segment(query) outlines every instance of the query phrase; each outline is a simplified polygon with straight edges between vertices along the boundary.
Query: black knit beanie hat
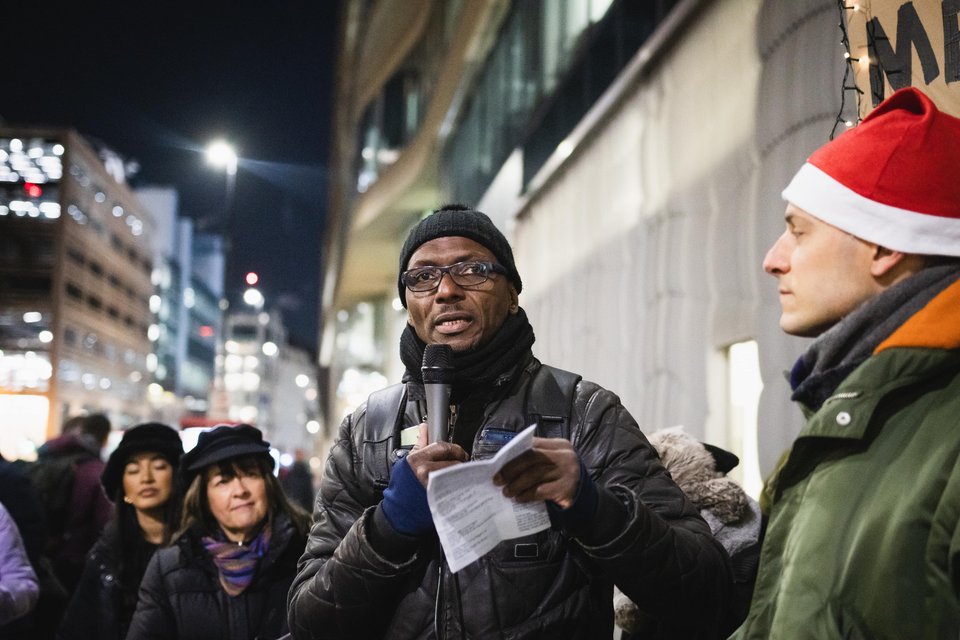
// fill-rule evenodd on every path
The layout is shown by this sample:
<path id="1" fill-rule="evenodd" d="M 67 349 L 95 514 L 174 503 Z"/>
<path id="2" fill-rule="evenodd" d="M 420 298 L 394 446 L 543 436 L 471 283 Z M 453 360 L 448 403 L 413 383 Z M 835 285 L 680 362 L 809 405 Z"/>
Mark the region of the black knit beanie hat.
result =
<path id="1" fill-rule="evenodd" d="M 507 270 L 507 274 L 519 294 L 522 289 L 522 282 L 516 267 L 511 247 L 504 236 L 487 215 L 461 204 L 450 204 L 442 207 L 418 223 L 410 232 L 401 250 L 398 279 L 398 293 L 404 307 L 406 307 L 406 288 L 399 277 L 406 269 L 413 254 L 421 245 L 436 238 L 453 236 L 466 237 L 479 243 L 491 251 L 499 264 Z"/>
<path id="2" fill-rule="evenodd" d="M 183 453 L 183 448 L 179 433 L 171 427 L 160 423 L 145 423 L 133 427 L 125 431 L 121 441 L 117 447 L 111 454 L 101 476 L 101 482 L 108 498 L 114 500 L 121 485 L 124 467 L 132 455 L 145 452 L 155 452 L 163 456 L 176 468 Z"/>

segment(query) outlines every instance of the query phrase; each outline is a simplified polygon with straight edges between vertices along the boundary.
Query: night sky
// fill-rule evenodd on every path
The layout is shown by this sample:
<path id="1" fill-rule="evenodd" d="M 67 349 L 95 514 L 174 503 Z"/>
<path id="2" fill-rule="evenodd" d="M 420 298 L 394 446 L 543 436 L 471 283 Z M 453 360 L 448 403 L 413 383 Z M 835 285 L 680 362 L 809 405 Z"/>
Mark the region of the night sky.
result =
<path id="1" fill-rule="evenodd" d="M 6 3 L 4 9 L 6 43 L 0 95 L 0 115 L 7 124 L 71 126 L 89 138 L 97 139 L 141 167 L 131 185 L 170 185 L 180 192 L 180 214 L 195 219 L 200 230 L 230 229 L 233 251 L 225 284 L 228 297 L 237 306 L 245 272 L 257 271 L 268 306 L 280 308 L 294 343 L 316 348 L 320 249 L 326 206 L 326 169 L 334 43 L 337 17 L 336 2 L 225 2 L 201 0 L 189 3 L 166 2 Z M 202 147 L 218 136 L 232 141 L 240 157 L 231 214 L 227 215 L 225 175 L 205 162 Z"/>

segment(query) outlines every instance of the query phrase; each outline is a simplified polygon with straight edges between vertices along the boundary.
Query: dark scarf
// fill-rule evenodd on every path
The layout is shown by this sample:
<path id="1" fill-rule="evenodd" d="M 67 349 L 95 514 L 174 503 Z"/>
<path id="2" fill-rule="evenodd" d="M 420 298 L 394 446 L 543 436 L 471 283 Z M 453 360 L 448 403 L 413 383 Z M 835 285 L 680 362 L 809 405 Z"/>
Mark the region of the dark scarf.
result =
<path id="1" fill-rule="evenodd" d="M 202 542 L 203 546 L 212 558 L 218 570 L 221 585 L 227 594 L 233 597 L 240 595 L 252 582 L 260 559 L 267 553 L 271 535 L 271 526 L 264 526 L 261 532 L 249 544 L 239 544 L 222 539 L 222 534 L 216 537 L 202 536 Z"/>
<path id="2" fill-rule="evenodd" d="M 878 345 L 935 297 L 960 277 L 960 268 L 955 263 L 926 268 L 867 301 L 815 340 L 795 364 L 789 375 L 790 385 L 795 390 L 791 398 L 817 411 L 847 376 L 870 356 Z"/>
<path id="3" fill-rule="evenodd" d="M 534 332 L 523 309 L 521 307 L 516 314 L 508 315 L 500 329 L 488 343 L 470 351 L 454 353 L 454 378 L 450 402 L 457 404 L 459 399 L 477 389 L 488 389 L 497 385 L 502 377 L 511 373 L 529 351 L 535 340 Z M 413 327 L 408 323 L 400 338 L 400 357 L 406 368 L 404 381 L 415 385 L 408 384 L 408 393 L 415 393 L 414 398 L 422 395 L 422 375 L 421 371 L 423 355 L 426 345 L 417 335 Z"/>

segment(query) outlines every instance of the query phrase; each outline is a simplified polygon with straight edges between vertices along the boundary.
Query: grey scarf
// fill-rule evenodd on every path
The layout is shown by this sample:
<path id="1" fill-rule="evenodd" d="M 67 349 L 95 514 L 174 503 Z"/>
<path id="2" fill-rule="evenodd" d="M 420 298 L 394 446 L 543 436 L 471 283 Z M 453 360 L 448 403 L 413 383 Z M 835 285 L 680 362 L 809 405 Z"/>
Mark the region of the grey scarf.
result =
<path id="1" fill-rule="evenodd" d="M 791 398 L 816 411 L 851 372 L 871 355 L 877 346 L 936 296 L 960 277 L 960 265 L 951 263 L 926 268 L 867 301 L 815 340 L 795 364 L 789 375 L 790 385 L 795 390 Z"/>

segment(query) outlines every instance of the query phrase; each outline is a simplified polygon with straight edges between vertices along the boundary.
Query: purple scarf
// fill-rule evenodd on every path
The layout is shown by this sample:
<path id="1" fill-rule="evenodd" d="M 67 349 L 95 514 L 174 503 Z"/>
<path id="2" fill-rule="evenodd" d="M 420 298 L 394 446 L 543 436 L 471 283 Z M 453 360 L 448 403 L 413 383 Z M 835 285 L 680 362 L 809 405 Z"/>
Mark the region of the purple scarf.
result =
<path id="1" fill-rule="evenodd" d="M 233 597 L 240 595 L 252 583 L 259 560 L 265 555 L 268 550 L 271 530 L 268 524 L 249 544 L 241 544 L 219 540 L 206 536 L 202 537 L 202 542 L 218 569 L 221 585 L 227 594 Z"/>

